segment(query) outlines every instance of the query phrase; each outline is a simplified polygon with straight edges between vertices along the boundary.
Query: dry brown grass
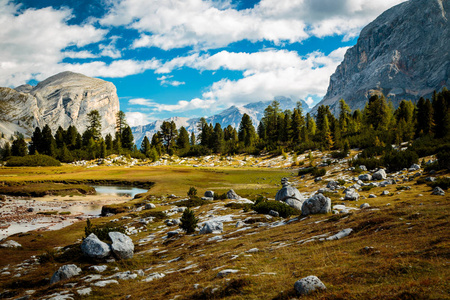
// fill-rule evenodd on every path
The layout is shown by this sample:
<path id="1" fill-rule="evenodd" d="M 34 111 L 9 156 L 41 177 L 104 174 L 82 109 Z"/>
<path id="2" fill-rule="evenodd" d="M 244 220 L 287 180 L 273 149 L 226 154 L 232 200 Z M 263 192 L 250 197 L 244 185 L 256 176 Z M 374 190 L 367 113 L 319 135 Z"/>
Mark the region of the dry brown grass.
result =
<path id="1" fill-rule="evenodd" d="M 372 208 L 351 213 L 341 218 L 336 218 L 329 215 L 317 215 L 282 226 L 271 228 L 254 223 L 249 230 L 237 232 L 232 223 L 226 226 L 223 235 L 226 239 L 220 242 L 207 240 L 213 235 L 183 235 L 170 239 L 162 240 L 169 229 L 160 230 L 161 221 L 148 226 L 148 230 L 132 238 L 136 241 L 152 232 L 159 242 L 137 247 L 135 257 L 129 261 L 111 263 L 106 274 L 114 274 L 113 267 L 125 270 L 150 269 L 145 273 L 161 272 L 166 273 L 165 277 L 148 283 L 137 280 L 122 282 L 120 287 L 95 288 L 89 299 L 124 299 L 128 294 L 133 299 L 172 299 L 178 295 L 183 299 L 291 299 L 296 297 L 293 287 L 294 281 L 309 275 L 317 275 L 327 285 L 327 290 L 304 298 L 311 299 L 450 299 L 450 245 L 449 216 L 450 202 L 448 197 L 432 196 L 429 186 L 408 184 L 413 189 L 401 191 L 398 195 L 394 185 L 387 188 L 376 188 L 359 194 L 367 197 L 371 193 L 378 195 L 387 189 L 393 192 L 393 196 L 382 196 L 357 202 L 334 200 L 334 202 L 354 206 L 368 201 Z M 36 233 L 13 238 L 25 246 L 19 250 L 0 249 L 0 266 L 17 263 L 40 251 L 63 245 L 74 244 L 82 235 L 84 223 L 79 223 L 60 231 Z M 42 283 L 42 279 L 49 276 L 63 263 L 56 260 L 47 263 L 19 279 L 0 277 L 0 288 L 7 289 L 15 288 L 20 294 L 27 289 L 37 289 L 37 296 L 68 289 L 62 283 L 51 286 Z M 349 236 L 340 240 L 321 242 L 317 241 L 303 244 L 297 242 L 328 232 L 335 233 L 346 228 L 353 228 L 354 232 Z M 229 181 L 214 186 L 241 184 L 242 176 L 226 169 L 216 177 L 224 176 Z M 260 216 L 229 208 L 214 214 L 239 214 L 241 219 Z M 213 202 L 201 207 L 195 214 L 207 214 L 217 205 L 223 206 L 226 202 Z M 90 273 L 87 269 L 92 263 L 73 254 L 72 259 L 83 268 L 84 274 Z M 240 271 L 223 279 L 216 278 L 218 271 L 229 268 Z M 312 184 L 308 178 L 308 187 L 301 187 L 301 191 L 311 191 L 324 184 Z M 204 174 L 184 181 L 188 185 L 203 178 Z M 256 247 L 261 251 L 249 254 L 245 251 Z M 250 181 L 260 181 L 258 174 L 254 179 L 246 174 Z M 205 171 L 212 178 L 216 178 L 214 172 Z M 197 265 L 191 269 L 180 270 L 191 265 Z M 193 284 L 198 284 L 199 288 L 195 289 Z M 68 282 L 77 282 L 76 278 Z"/>

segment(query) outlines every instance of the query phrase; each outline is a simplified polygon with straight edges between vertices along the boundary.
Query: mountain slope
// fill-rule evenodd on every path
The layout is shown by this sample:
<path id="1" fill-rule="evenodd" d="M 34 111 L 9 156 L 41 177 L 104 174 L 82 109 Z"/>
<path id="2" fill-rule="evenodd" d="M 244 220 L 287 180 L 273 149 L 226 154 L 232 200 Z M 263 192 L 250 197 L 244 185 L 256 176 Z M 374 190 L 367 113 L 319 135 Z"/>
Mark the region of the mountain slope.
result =
<path id="1" fill-rule="evenodd" d="M 450 34 L 450 0 L 410 0 L 389 9 L 362 30 L 356 45 L 348 50 L 342 62 L 331 77 L 327 93 L 321 102 L 314 107 L 313 112 L 321 105 L 329 105 L 336 114 L 337 104 L 342 97 L 349 104 L 352 109 L 363 108 L 371 94 L 382 93 L 390 99 L 397 105 L 403 99 L 417 100 L 422 96 L 430 96 L 434 90 L 439 90 L 444 86 L 450 86 L 450 54 L 449 50 Z"/>

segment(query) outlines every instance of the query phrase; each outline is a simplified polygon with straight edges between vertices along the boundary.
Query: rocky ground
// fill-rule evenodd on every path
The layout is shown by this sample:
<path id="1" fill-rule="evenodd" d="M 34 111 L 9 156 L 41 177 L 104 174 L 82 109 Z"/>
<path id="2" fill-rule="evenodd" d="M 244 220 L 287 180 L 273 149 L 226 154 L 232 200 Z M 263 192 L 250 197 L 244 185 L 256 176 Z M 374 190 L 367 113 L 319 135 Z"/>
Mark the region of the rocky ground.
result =
<path id="1" fill-rule="evenodd" d="M 94 260 L 80 250 L 82 232 L 70 245 L 62 245 L 46 254 L 36 253 L 24 260 L 0 267 L 0 279 L 4 291 L 0 294 L 2 298 L 33 299 L 75 299 L 84 298 L 107 299 L 291 299 L 314 291 L 312 298 L 368 299 L 421 299 L 425 297 L 440 299 L 448 297 L 449 262 L 448 197 L 443 189 L 434 189 L 423 183 L 446 177 L 446 173 L 427 174 L 418 164 L 396 173 L 387 173 L 383 170 L 366 170 L 359 174 L 347 166 L 346 160 L 330 162 L 325 155 L 320 164 L 327 165 L 327 174 L 319 179 L 308 175 L 292 177 L 283 181 L 283 188 L 289 186 L 300 191 L 300 195 L 290 198 L 303 204 L 321 196 L 328 208 L 326 213 L 305 215 L 303 207 L 303 214 L 282 218 L 273 213 L 259 214 L 247 207 L 251 201 L 244 198 L 218 200 L 191 207 L 199 219 L 199 226 L 193 235 L 184 234 L 178 225 L 186 203 L 186 198 L 175 195 L 149 197 L 125 213 L 95 220 L 95 224 L 119 224 L 126 228 L 125 233 L 132 241 L 133 259 L 122 259 L 114 254 L 108 254 L 103 258 Z M 26 248 L 30 240 L 38 238 L 34 233 L 27 237 L 11 237 L 1 251 L 11 251 L 11 247 Z M 271 158 L 268 164 L 285 163 L 294 163 L 292 157 Z M 229 160 L 202 158 L 205 164 L 227 164 Z M 253 164 L 262 163 L 260 158 L 247 157 Z"/>

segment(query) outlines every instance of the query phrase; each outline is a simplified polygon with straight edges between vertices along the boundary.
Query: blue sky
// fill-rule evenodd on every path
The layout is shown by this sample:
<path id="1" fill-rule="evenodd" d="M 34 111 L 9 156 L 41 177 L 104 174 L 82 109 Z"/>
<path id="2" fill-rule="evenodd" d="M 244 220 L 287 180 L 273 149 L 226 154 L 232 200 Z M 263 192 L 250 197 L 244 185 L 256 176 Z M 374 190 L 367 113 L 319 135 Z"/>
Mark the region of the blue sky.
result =
<path id="1" fill-rule="evenodd" d="M 312 106 L 326 94 L 330 76 L 342 60 L 347 48 L 355 44 L 360 30 L 384 11 L 405 0 L 144 0 L 15 0 L 0 0 L 0 85 L 13 87 L 27 83 L 33 84 L 61 71 L 72 71 L 111 81 L 116 85 L 122 110 L 126 112 L 129 125 L 145 124 L 153 120 L 174 116 L 193 117 L 210 115 L 233 105 L 242 105 L 281 96 L 305 100 Z"/>

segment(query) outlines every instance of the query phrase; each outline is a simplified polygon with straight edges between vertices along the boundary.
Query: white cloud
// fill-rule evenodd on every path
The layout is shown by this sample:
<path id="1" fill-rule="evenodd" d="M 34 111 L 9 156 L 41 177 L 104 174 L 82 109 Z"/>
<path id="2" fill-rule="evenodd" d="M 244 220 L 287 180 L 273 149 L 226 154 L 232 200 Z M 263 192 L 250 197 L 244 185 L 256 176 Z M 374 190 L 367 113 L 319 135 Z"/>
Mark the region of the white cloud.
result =
<path id="1" fill-rule="evenodd" d="M 282 95 L 296 99 L 306 99 L 312 95 L 321 97 L 325 94 L 329 82 L 329 78 L 343 58 L 347 48 L 343 47 L 332 52 L 327 56 L 320 52 L 313 52 L 304 57 L 299 56 L 296 51 L 274 50 L 252 53 L 234 53 L 223 51 L 211 56 L 194 54 L 186 57 L 179 57 L 167 62 L 159 68 L 156 72 L 166 73 L 178 68 L 189 67 L 194 69 L 215 71 L 220 69 L 242 71 L 244 78 L 236 80 L 223 79 L 213 84 L 202 96 L 205 106 L 225 107 L 233 104 L 242 105 L 256 100 L 269 100 Z M 191 108 L 187 104 L 185 108 Z"/>
<path id="2" fill-rule="evenodd" d="M 99 56 L 87 51 L 64 51 L 63 53 L 64 57 L 76 59 L 83 59 L 92 58 L 96 58 Z"/>
<path id="3" fill-rule="evenodd" d="M 127 112 L 125 113 L 127 122 L 130 127 L 142 125 L 145 125 L 149 123 L 154 120 L 151 116 L 150 114 L 147 114 L 139 112 Z"/>
<path id="4" fill-rule="evenodd" d="M 176 104 L 163 104 L 155 102 L 154 100 L 141 98 L 132 99 L 127 102 L 130 104 L 145 106 L 151 108 L 155 112 L 161 112 L 165 111 L 174 112 L 187 111 L 197 109 L 207 109 L 212 107 L 212 105 L 216 104 L 216 100 L 210 99 L 205 99 L 207 100 L 196 98 L 189 101 L 183 100 L 178 101 Z"/>
<path id="5" fill-rule="evenodd" d="M 100 22 L 104 25 L 120 26 L 124 25 L 137 30 L 141 33 L 140 38 L 134 41 L 133 47 L 158 47 L 165 50 L 190 46 L 197 48 L 215 48 L 227 46 L 231 43 L 243 40 L 258 41 L 266 40 L 279 44 L 283 42 L 300 42 L 311 36 L 323 37 L 333 35 L 343 35 L 347 38 L 356 36 L 361 28 L 385 10 L 406 0 L 261 0 L 254 8 L 240 11 L 233 8 L 229 1 L 223 1 L 219 2 L 203 0 L 174 0 L 170 1 L 150 0 L 116 0 L 111 10 Z"/>
<path id="6" fill-rule="evenodd" d="M 72 18 L 72 10 L 65 8 L 57 10 L 49 7 L 40 9 L 29 9 L 19 12 L 19 6 L 14 5 L 5 0 L 0 0 L 0 49 L 0 86 L 15 86 L 24 83 L 33 78 L 35 74 L 45 73 L 47 77 L 54 74 L 46 71 L 58 65 L 66 55 L 76 56 L 75 54 L 60 51 L 70 46 L 81 47 L 101 41 L 106 34 L 106 30 L 98 29 L 89 24 L 79 25 L 67 25 L 67 21 Z M 80 56 L 86 56 L 87 52 L 82 52 Z"/>
<path id="7" fill-rule="evenodd" d="M 171 75 L 167 75 L 169 76 L 162 76 L 157 78 L 158 81 L 160 81 L 160 84 L 163 86 L 169 86 L 167 85 L 174 86 L 178 86 L 186 84 L 184 83 L 186 82 L 182 82 L 174 80 L 171 80 L 169 79 L 174 77 Z"/>

